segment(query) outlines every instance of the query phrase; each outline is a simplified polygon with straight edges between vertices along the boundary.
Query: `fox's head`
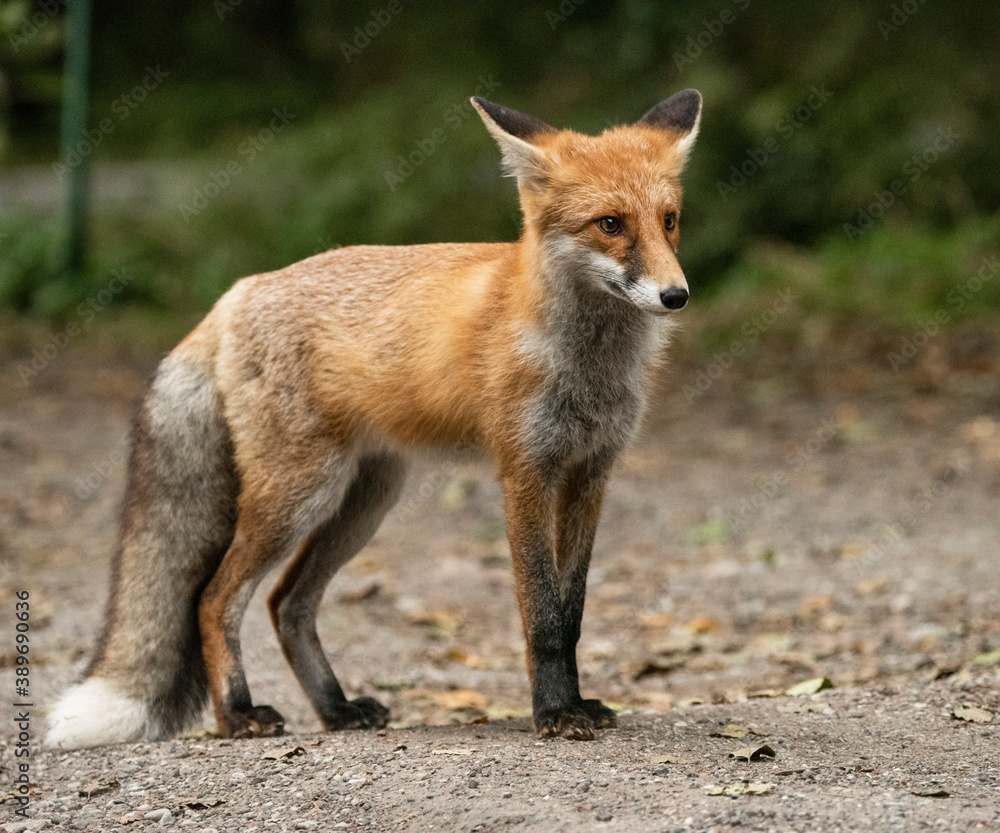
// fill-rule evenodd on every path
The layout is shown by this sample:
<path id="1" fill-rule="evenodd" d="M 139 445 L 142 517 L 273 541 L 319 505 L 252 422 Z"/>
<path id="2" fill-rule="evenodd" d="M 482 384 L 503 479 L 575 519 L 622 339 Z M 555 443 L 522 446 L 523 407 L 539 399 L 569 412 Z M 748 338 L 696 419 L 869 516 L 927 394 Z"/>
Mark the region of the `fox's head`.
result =
<path id="1" fill-rule="evenodd" d="M 505 169 L 517 179 L 525 221 L 525 237 L 540 246 L 549 269 L 560 272 L 568 271 L 654 315 L 680 309 L 688 302 L 688 287 L 677 258 L 681 201 L 680 176 L 698 132 L 702 98 L 696 90 L 683 90 L 650 109 L 636 124 L 608 129 L 594 137 L 567 130 L 559 131 L 530 116 L 478 97 L 471 100 L 502 150 Z"/>

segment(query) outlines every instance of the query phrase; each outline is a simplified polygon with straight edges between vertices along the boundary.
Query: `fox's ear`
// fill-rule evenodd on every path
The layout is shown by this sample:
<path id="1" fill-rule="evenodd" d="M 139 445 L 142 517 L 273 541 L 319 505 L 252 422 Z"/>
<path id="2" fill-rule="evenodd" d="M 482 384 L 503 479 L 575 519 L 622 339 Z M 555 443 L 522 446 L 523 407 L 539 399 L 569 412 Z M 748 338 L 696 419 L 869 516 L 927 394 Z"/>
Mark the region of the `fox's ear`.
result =
<path id="1" fill-rule="evenodd" d="M 685 158 L 688 155 L 698 134 L 702 104 L 702 96 L 696 89 L 685 89 L 652 107 L 636 124 L 650 126 L 680 134 L 677 148 Z"/>
<path id="2" fill-rule="evenodd" d="M 547 157 L 544 151 L 533 143 L 533 138 L 541 134 L 557 132 L 553 128 L 538 119 L 515 110 L 489 101 L 477 96 L 470 100 L 479 113 L 487 128 L 501 148 L 504 166 L 509 175 L 517 177 L 519 182 L 543 179 L 547 168 Z"/>

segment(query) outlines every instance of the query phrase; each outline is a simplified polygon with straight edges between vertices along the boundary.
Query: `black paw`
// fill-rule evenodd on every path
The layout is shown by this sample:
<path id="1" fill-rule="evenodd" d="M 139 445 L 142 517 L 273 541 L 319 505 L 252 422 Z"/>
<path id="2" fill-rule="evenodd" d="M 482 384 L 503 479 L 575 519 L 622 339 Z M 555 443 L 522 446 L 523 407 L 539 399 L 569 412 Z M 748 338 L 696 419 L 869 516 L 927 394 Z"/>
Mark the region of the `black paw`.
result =
<path id="1" fill-rule="evenodd" d="M 256 706 L 244 712 L 236 712 L 227 717 L 228 729 L 227 735 L 232 738 L 239 739 L 259 737 L 275 737 L 283 734 L 285 723 L 284 718 L 276 710 L 269 706 Z"/>
<path id="2" fill-rule="evenodd" d="M 387 725 L 390 715 L 390 710 L 374 699 L 369 697 L 361 697 L 351 701 L 346 701 L 329 705 L 322 717 L 324 725 L 327 730 L 383 728 Z"/>
<path id="3" fill-rule="evenodd" d="M 599 729 L 612 728 L 617 728 L 617 715 L 614 710 L 606 706 L 596 699 L 583 700 L 581 705 L 583 710 L 592 720 L 595 728 Z"/>
<path id="4" fill-rule="evenodd" d="M 573 740 L 592 740 L 595 736 L 595 724 L 593 719 L 587 714 L 582 711 L 549 711 L 536 715 L 533 722 L 536 735 L 541 738 L 554 737 L 562 737 Z"/>

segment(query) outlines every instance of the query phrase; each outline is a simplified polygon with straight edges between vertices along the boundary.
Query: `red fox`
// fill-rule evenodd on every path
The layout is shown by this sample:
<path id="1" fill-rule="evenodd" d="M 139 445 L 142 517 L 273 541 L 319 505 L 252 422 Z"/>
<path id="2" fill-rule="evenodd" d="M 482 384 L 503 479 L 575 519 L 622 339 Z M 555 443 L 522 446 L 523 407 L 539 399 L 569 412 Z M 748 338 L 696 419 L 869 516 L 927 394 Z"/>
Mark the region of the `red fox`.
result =
<path id="1" fill-rule="evenodd" d="M 263 575 L 286 556 L 292 558 L 267 603 L 282 650 L 326 730 L 385 726 L 389 712 L 369 696 L 348 700 L 325 656 L 315 629 L 317 607 L 332 575 L 367 543 L 401 493 L 411 448 L 477 445 L 494 461 L 503 491 L 506 523 L 531 683 L 534 731 L 539 735 L 591 740 L 596 729 L 615 726 L 615 711 L 580 694 L 576 657 L 591 550 L 609 470 L 639 425 L 649 377 L 674 314 L 690 297 L 677 257 L 682 172 L 700 125 L 701 95 L 684 89 L 651 109 L 638 122 L 590 136 L 555 129 L 532 117 L 477 97 L 471 101 L 501 149 L 506 172 L 516 178 L 524 220 L 518 243 L 347 247 L 323 253 L 278 271 L 238 281 L 157 369 L 135 418 L 121 531 L 103 630 L 83 681 L 69 689 L 52 709 L 47 743 L 64 749 L 170 737 L 198 716 L 209 693 L 221 734 L 236 738 L 280 735 L 285 723 L 275 708 L 253 704 L 242 665 L 239 632 L 246 606 Z"/>

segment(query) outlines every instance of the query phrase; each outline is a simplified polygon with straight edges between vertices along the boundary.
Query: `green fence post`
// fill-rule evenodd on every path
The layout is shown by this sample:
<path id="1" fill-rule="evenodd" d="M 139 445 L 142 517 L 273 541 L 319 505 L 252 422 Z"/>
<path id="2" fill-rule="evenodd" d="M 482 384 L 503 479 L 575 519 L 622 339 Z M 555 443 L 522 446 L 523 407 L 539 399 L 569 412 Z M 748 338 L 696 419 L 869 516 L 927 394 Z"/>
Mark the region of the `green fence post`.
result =
<path id="1" fill-rule="evenodd" d="M 90 0 L 67 0 L 66 30 L 60 153 L 69 167 L 66 209 L 66 222 L 64 264 L 67 270 L 74 272 L 81 270 L 85 260 L 88 205 L 88 154 L 80 153 L 75 165 L 70 165 L 71 149 L 86 136 L 89 98 Z"/>

